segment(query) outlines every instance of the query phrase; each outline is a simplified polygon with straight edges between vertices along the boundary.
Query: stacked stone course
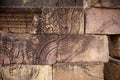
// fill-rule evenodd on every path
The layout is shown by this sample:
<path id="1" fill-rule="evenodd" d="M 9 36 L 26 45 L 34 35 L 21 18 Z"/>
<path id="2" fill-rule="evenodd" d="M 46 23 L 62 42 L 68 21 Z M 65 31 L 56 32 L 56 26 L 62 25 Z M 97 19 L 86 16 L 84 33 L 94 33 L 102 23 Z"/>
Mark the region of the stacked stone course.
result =
<path id="1" fill-rule="evenodd" d="M 47 0 L 35 0 L 37 1 L 31 0 L 0 0 L 0 11 L 0 80 L 119 80 L 120 78 L 119 70 L 120 70 L 119 62 L 120 56 L 120 35 L 119 37 L 120 31 L 120 0 Z M 115 72 L 117 74 L 114 76 Z"/>

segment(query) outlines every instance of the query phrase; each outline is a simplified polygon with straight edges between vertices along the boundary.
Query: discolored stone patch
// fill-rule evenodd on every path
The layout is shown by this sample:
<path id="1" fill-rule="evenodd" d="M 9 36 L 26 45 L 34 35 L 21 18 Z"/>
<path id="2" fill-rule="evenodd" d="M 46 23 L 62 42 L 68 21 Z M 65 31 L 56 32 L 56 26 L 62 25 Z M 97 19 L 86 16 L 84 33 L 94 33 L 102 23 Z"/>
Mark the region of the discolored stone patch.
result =
<path id="1" fill-rule="evenodd" d="M 115 58 L 120 59 L 120 36 L 119 35 L 116 35 L 108 37 L 110 38 L 109 40 L 109 44 L 110 50 L 109 48 L 110 52 L 110 56 Z"/>
<path id="2" fill-rule="evenodd" d="M 120 34 L 120 26 L 119 28 L 120 22 L 120 13 L 119 15 L 120 11 L 119 9 L 104 9 L 96 8 L 92 8 L 88 10 L 86 14 L 86 33 L 89 34 Z"/>
<path id="3" fill-rule="evenodd" d="M 52 80 L 52 67 L 47 65 L 14 65 L 10 66 L 7 66 L 1 67 L 0 74 L 0 80 Z"/>
<path id="4" fill-rule="evenodd" d="M 69 63 L 74 62 L 108 62 L 109 53 L 108 48 L 108 41 L 106 36 L 102 35 L 98 36 L 100 35 L 70 35 L 68 36 L 61 36 L 61 38 L 58 46 L 57 61 L 58 62 L 66 62 L 64 63 L 69 62 L 67 63 L 71 62 Z"/>
<path id="5" fill-rule="evenodd" d="M 57 64 L 53 66 L 53 80 L 104 80 L 103 71 L 103 69 L 104 65 L 99 63 L 95 64 L 91 64 L 87 63 L 83 64 L 85 63 L 81 64 L 66 64 L 62 63 L 64 64 L 60 63 L 62 64 Z"/>
<path id="6" fill-rule="evenodd" d="M 35 10 L 37 8 L 53 8 L 68 7 L 74 7 L 72 8 L 79 7 L 79 8 L 83 7 L 83 0 L 34 0 L 36 1 L 32 0 L 20 0 L 14 1 L 16 0 L 9 0 L 11 1 L 7 0 L 2 0 L 0 1 L 1 5 L 0 3 L 0 8 L 8 8 L 11 9 L 11 8 L 15 9 L 13 8 L 18 9 L 23 8 L 23 10 L 29 8 L 33 8 Z"/>
<path id="7" fill-rule="evenodd" d="M 85 3 L 87 5 L 83 5 L 87 7 L 85 8 L 90 7 L 92 6 L 93 7 L 98 7 L 102 8 L 100 7 L 105 8 L 120 8 L 120 0 L 85 0 L 84 4 Z"/>
<path id="8" fill-rule="evenodd" d="M 105 76 L 105 80 L 119 80 L 120 78 L 120 66 L 113 63 L 109 63 L 111 62 L 107 63 L 106 62 L 104 72 Z"/>

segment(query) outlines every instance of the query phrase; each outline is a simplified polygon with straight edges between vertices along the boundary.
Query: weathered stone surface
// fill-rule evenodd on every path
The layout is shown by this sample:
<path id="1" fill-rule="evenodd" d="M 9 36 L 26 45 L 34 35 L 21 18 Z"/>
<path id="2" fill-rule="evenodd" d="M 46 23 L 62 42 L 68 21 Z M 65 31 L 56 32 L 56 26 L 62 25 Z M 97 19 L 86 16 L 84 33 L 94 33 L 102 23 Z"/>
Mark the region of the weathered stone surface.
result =
<path id="1" fill-rule="evenodd" d="M 83 5 L 87 8 L 92 7 L 90 6 L 95 7 L 100 7 L 113 8 L 120 8 L 120 0 L 84 0 L 85 5 Z"/>
<path id="2" fill-rule="evenodd" d="M 0 63 L 4 65 L 9 64 L 52 64 L 56 62 L 56 55 L 57 49 L 57 45 L 55 41 L 57 40 L 57 37 L 55 36 L 49 36 L 51 35 L 46 36 L 42 35 L 44 36 L 38 36 L 32 37 L 27 40 L 20 40 L 16 38 L 11 35 L 4 32 L 0 32 Z"/>
<path id="3" fill-rule="evenodd" d="M 30 39 L 32 35 L 30 34 L 24 33 L 26 34 L 15 34 L 17 33 L 11 35 L 15 36 L 18 40 L 19 39 L 25 40 L 23 39 L 27 40 Z"/>
<path id="4" fill-rule="evenodd" d="M 32 0 L 16 0 L 18 1 L 14 0 L 2 0 L 0 1 L 1 5 L 0 3 L 0 8 L 47 8 L 45 7 L 49 8 L 52 7 L 52 8 L 67 7 L 74 7 L 72 8 L 77 7 L 83 7 L 83 0 L 34 0 L 36 1 Z"/>
<path id="5" fill-rule="evenodd" d="M 26 47 L 26 41 L 22 40 L 19 40 L 14 37 L 10 34 L 8 34 L 4 32 L 0 32 L 0 43 L 1 41 L 0 46 L 0 63 L 3 64 L 13 64 L 17 63 L 15 64 L 19 63 L 23 63 L 24 61 L 24 59 L 22 55 L 24 55 L 25 52 L 26 54 L 26 49 L 25 51 Z"/>
<path id="6" fill-rule="evenodd" d="M 28 55 L 28 59 L 29 63 L 34 64 L 52 64 L 56 63 L 56 59 L 57 47 L 58 36 L 54 35 L 41 35 L 43 36 L 39 35 L 41 36 L 36 36 L 32 37 L 27 41 L 26 52 Z"/>
<path id="7" fill-rule="evenodd" d="M 75 8 L 77 9 L 71 8 L 57 8 L 59 9 L 53 8 L 45 8 L 40 10 L 42 11 L 38 13 L 4 13 L 6 14 L 0 13 L 0 24 L 1 30 L 7 31 L 13 33 L 21 33 L 25 32 L 23 33 L 36 34 L 83 34 L 84 32 L 84 18 L 83 9 L 81 8 Z"/>
<path id="8" fill-rule="evenodd" d="M 18 13 L 16 12 L 17 13 L 9 12 L 8 14 L 7 12 L 0 12 L 0 22 L 10 21 L 10 22 L 23 22 L 23 23 L 32 21 L 33 18 L 34 17 L 32 13 L 23 13 L 21 12 L 21 13 Z M 20 24 L 20 23 L 19 23 Z M 22 24 L 22 23 L 21 24 Z"/>
<path id="9" fill-rule="evenodd" d="M 110 56 L 115 58 L 120 59 L 120 36 L 115 35 L 113 36 L 108 37 L 110 38 L 109 40 L 109 44 L 110 50 L 109 48 L 110 52 Z"/>
<path id="10" fill-rule="evenodd" d="M 108 50 L 108 41 L 106 36 L 102 35 L 98 36 L 100 35 L 95 36 L 93 35 L 68 35 L 70 36 L 66 36 L 62 38 L 61 39 L 58 46 L 57 61 L 58 62 L 108 62 L 109 51 Z"/>
<path id="11" fill-rule="evenodd" d="M 104 65 L 102 64 L 97 63 L 99 64 L 88 64 L 90 63 L 84 64 L 76 64 L 78 65 L 74 64 L 75 65 L 71 64 L 66 64 L 62 63 L 64 64 L 60 63 L 62 64 L 57 64 L 53 66 L 53 80 L 104 80 L 103 73 L 103 71 Z"/>
<path id="12" fill-rule="evenodd" d="M 17 34 L 26 34 L 24 33 L 29 34 L 27 33 L 32 34 L 36 34 L 36 29 L 37 29 L 34 22 L 35 22 L 34 17 L 34 15 L 30 13 L 29 14 L 27 13 L 0 13 L 0 24 L 1 30 L 7 32 Z"/>
<path id="13" fill-rule="evenodd" d="M 13 66 L 9 66 L 1 67 L 0 74 L 0 80 L 52 80 L 52 67 L 47 65 L 11 65 Z"/>
<path id="14" fill-rule="evenodd" d="M 120 34 L 120 26 L 119 28 L 120 22 L 120 13 L 119 15 L 120 11 L 119 9 L 104 9 L 96 8 L 92 8 L 88 10 L 86 14 L 86 33 L 91 34 Z"/>
<path id="15" fill-rule="evenodd" d="M 107 63 L 106 62 L 104 71 L 105 79 L 106 80 L 119 80 L 120 78 L 120 66 L 113 63 L 109 63 L 111 62 Z"/>
<path id="16" fill-rule="evenodd" d="M 52 8 L 46 8 L 42 10 L 41 13 L 42 14 L 36 14 L 35 16 L 36 24 L 38 32 L 38 33 L 53 34 L 83 34 L 84 32 L 84 18 L 83 9 L 79 8 L 60 8 L 56 9 Z"/>

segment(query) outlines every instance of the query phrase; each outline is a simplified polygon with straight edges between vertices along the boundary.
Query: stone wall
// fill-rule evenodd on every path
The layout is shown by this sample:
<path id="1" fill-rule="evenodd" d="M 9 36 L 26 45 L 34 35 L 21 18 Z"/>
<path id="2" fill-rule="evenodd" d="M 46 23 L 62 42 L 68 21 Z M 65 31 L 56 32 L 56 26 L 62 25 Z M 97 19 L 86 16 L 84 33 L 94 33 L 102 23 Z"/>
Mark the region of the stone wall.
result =
<path id="1" fill-rule="evenodd" d="M 120 0 L 47 0 L 35 0 L 37 1 L 31 0 L 0 0 L 0 11 L 0 80 L 120 80 L 119 74 L 120 62 L 119 63 L 120 55 L 120 35 L 119 37 L 120 31 Z M 112 58 L 108 57 L 111 56 Z"/>

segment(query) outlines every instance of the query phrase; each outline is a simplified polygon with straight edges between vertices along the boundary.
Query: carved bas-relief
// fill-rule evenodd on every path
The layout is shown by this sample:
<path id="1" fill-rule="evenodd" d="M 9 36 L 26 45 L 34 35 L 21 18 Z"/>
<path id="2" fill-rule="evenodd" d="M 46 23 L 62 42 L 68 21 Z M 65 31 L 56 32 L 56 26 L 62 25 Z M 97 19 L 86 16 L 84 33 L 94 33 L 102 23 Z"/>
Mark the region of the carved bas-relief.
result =
<path id="1" fill-rule="evenodd" d="M 45 8 L 41 10 L 41 13 L 35 15 L 37 26 L 36 24 L 37 28 L 37 33 L 48 34 L 83 34 L 84 32 L 84 18 L 83 9 L 81 8 L 57 8 L 59 9 L 53 8 Z"/>
<path id="2" fill-rule="evenodd" d="M 9 34 L 8 34 L 4 32 L 0 32 L 0 63 L 4 65 L 5 64 L 52 64 L 56 62 L 56 55 L 57 49 L 57 45 L 55 41 L 58 40 L 54 37 L 56 36 L 47 36 L 31 37 L 31 39 L 27 40 L 21 40 L 17 39 Z"/>
<path id="3" fill-rule="evenodd" d="M 25 9 L 32 8 L 36 9 L 43 8 L 62 8 L 60 7 L 66 8 L 64 7 L 69 8 L 71 7 L 76 8 L 82 8 L 83 6 L 83 0 L 16 0 L 18 1 L 12 0 L 1 0 L 0 3 L 1 3 L 0 6 L 1 9 L 4 8 L 2 9 L 7 8 L 9 9 L 12 8 L 10 9 L 15 8 L 17 11 L 18 7 L 20 9 L 21 8 Z"/>

